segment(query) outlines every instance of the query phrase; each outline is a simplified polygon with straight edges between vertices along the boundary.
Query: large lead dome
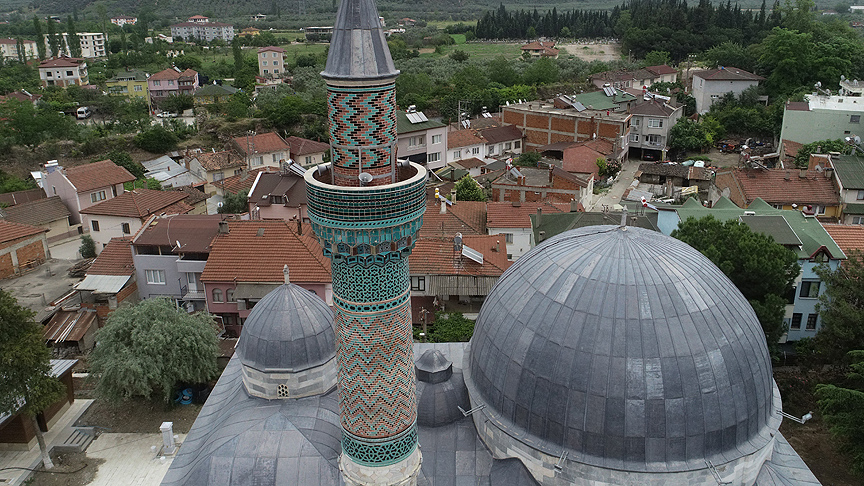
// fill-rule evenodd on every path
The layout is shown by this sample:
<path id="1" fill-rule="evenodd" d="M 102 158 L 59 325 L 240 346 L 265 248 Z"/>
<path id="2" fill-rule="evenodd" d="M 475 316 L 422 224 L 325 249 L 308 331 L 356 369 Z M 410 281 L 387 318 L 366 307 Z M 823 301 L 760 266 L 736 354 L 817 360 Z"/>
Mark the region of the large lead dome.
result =
<path id="1" fill-rule="evenodd" d="M 472 407 L 484 402 L 507 434 L 556 458 L 567 450 L 568 459 L 592 465 L 634 471 L 681 471 L 706 468 L 705 459 L 726 462 L 760 450 L 770 439 L 773 385 L 770 360 L 761 326 L 748 302 L 723 273 L 695 249 L 671 237 L 634 227 L 593 226 L 555 236 L 519 259 L 501 278 L 482 307 L 472 340 L 466 377 L 472 397 Z"/>

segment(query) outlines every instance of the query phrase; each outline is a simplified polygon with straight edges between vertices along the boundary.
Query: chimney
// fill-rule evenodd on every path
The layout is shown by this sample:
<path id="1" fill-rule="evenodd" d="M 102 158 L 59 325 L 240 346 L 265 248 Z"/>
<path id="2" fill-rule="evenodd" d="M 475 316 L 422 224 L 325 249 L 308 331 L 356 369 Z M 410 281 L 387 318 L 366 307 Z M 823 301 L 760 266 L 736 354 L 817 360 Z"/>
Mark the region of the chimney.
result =
<path id="1" fill-rule="evenodd" d="M 283 267 L 283 271 L 284 281 L 285 285 L 290 283 L 289 272 L 289 268 L 287 264 L 286 263 Z"/>
<path id="2" fill-rule="evenodd" d="M 446 214 L 447 210 L 446 206 L 446 202 L 443 200 L 441 200 L 440 203 L 440 214 Z"/>
<path id="3" fill-rule="evenodd" d="M 302 220 L 299 218 L 297 218 L 297 233 L 298 235 L 302 235 Z"/>
<path id="4" fill-rule="evenodd" d="M 541 225 L 542 217 L 542 208 L 540 207 L 538 207 L 536 213 L 536 223 L 538 227 Z"/>
<path id="5" fill-rule="evenodd" d="M 456 192 L 455 188 L 451 190 L 451 201 L 455 206 L 456 200 Z"/>
<path id="6" fill-rule="evenodd" d="M 500 252 L 500 240 L 496 240 L 496 244 L 495 249 L 496 252 Z"/>
<path id="7" fill-rule="evenodd" d="M 805 169 L 800 169 L 799 172 L 799 178 L 803 179 L 806 178 L 807 172 L 807 170 Z"/>
<path id="8" fill-rule="evenodd" d="M 570 204 L 570 212 L 578 212 L 578 203 L 575 199 L 571 199 Z"/>
<path id="9" fill-rule="evenodd" d="M 229 227 L 227 221 L 220 221 L 218 227 L 218 234 L 229 234 Z"/>
<path id="10" fill-rule="evenodd" d="M 784 179 L 788 181 L 789 180 L 791 179 L 790 173 L 791 172 L 787 170 L 784 175 Z"/>
<path id="11" fill-rule="evenodd" d="M 626 228 L 627 224 L 628 216 L 628 211 L 626 206 L 625 206 L 622 212 L 621 216 L 621 220 L 620 227 L 625 228 Z"/>
<path id="12" fill-rule="evenodd" d="M 548 174 L 548 182 L 551 184 L 553 181 L 553 175 L 554 165 L 551 165 L 550 163 Z"/>

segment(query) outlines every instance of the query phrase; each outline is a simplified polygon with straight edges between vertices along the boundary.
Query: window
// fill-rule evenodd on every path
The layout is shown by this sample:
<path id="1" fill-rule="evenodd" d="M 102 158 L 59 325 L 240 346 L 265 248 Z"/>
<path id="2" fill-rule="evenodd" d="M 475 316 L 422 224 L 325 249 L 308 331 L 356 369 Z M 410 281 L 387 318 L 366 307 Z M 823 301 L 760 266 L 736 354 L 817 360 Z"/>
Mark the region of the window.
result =
<path id="1" fill-rule="evenodd" d="M 271 204 L 284 204 L 284 196 L 280 195 L 272 195 L 270 199 L 271 199 Z"/>
<path id="2" fill-rule="evenodd" d="M 817 205 L 816 208 L 816 213 L 820 215 L 825 214 L 826 210 L 826 207 L 822 205 Z"/>
<path id="3" fill-rule="evenodd" d="M 279 65 L 279 61 L 275 60 L 274 60 L 272 64 L 274 65 L 272 66 L 277 66 Z"/>
<path id="4" fill-rule="evenodd" d="M 224 179 L 224 173 L 222 172 L 216 172 L 215 174 L 214 172 L 213 179 L 214 181 L 218 181 Z"/>
<path id="5" fill-rule="evenodd" d="M 94 203 L 101 201 L 106 199 L 106 195 L 105 191 L 101 191 L 97 192 L 91 193 L 91 202 Z"/>
<path id="6" fill-rule="evenodd" d="M 274 74 L 279 74 L 279 69 L 275 69 L 273 70 Z"/>
<path id="7" fill-rule="evenodd" d="M 453 158 L 456 159 L 461 159 L 461 150 L 457 150 L 453 152 Z"/>
<path id="8" fill-rule="evenodd" d="M 55 195 L 57 194 L 56 187 L 57 186 L 52 186 L 53 194 Z"/>
<path id="9" fill-rule="evenodd" d="M 491 146 L 487 146 L 487 155 L 494 155 L 495 153 L 495 146 L 493 145 L 489 145 Z"/>
<path id="10" fill-rule="evenodd" d="M 268 64 L 268 61 L 264 60 L 266 61 L 262 61 L 262 65 L 265 66 L 269 65 Z"/>
<path id="11" fill-rule="evenodd" d="M 640 118 L 633 118 L 631 124 L 638 127 L 640 124 Z"/>
<path id="12" fill-rule="evenodd" d="M 269 70 L 267 69 L 265 69 L 263 70 L 264 74 L 269 74 Z"/>
<path id="13" fill-rule="evenodd" d="M 790 329 L 796 330 L 800 330 L 801 326 L 802 318 L 802 314 L 800 313 L 794 313 L 791 322 Z"/>
<path id="14" fill-rule="evenodd" d="M 311 156 L 306 156 L 304 160 L 305 160 L 305 164 L 307 164 L 308 165 L 313 163 L 313 157 Z"/>
<path id="15" fill-rule="evenodd" d="M 811 331 L 816 329 L 816 324 L 818 316 L 818 314 L 808 314 L 808 319 L 806 325 L 806 330 L 811 330 Z"/>
<path id="16" fill-rule="evenodd" d="M 646 137 L 645 141 L 649 144 L 654 145 L 658 145 L 656 146 L 662 145 L 663 141 L 663 137 L 660 135 L 649 134 L 651 135 L 646 135 Z"/>
<path id="17" fill-rule="evenodd" d="M 472 150 L 472 155 L 478 155 L 480 150 L 479 147 L 473 147 Z"/>
<path id="18" fill-rule="evenodd" d="M 146 280 L 148 284 L 154 284 L 165 285 L 165 272 L 162 270 L 145 270 Z"/>
<path id="19" fill-rule="evenodd" d="M 504 145 L 504 150 L 511 150 L 512 146 L 512 142 L 505 142 Z"/>
<path id="20" fill-rule="evenodd" d="M 47 73 L 46 71 L 46 77 L 50 77 L 48 78 L 52 77 L 52 72 L 48 71 Z"/>
<path id="21" fill-rule="evenodd" d="M 97 220 L 93 220 L 92 219 L 91 224 L 92 231 L 97 232 L 101 231 L 100 230 L 99 227 L 99 223 Z"/>
<path id="22" fill-rule="evenodd" d="M 130 225 L 129 223 L 122 223 L 121 225 L 123 234 L 131 234 Z"/>
<path id="23" fill-rule="evenodd" d="M 254 156 L 256 157 L 252 157 L 250 165 L 253 167 L 263 165 L 263 156 Z"/>
<path id="24" fill-rule="evenodd" d="M 821 281 L 802 281 L 801 283 L 799 296 L 802 298 L 818 298 L 820 285 Z"/>
<path id="25" fill-rule="evenodd" d="M 828 257 L 824 251 L 822 251 L 813 256 L 812 261 L 814 262 L 821 263 L 825 263 L 828 261 Z"/>
<path id="26" fill-rule="evenodd" d="M 514 149 L 520 149 L 521 147 L 521 141 L 514 141 L 514 146 L 513 144 Z"/>
<path id="27" fill-rule="evenodd" d="M 649 118 L 648 121 L 648 127 L 651 128 L 662 128 L 663 126 L 663 121 L 664 120 L 660 119 Z"/>
<path id="28" fill-rule="evenodd" d="M 440 159 L 440 152 L 434 152 L 436 153 L 431 153 L 427 154 L 427 163 L 438 162 Z"/>
<path id="29" fill-rule="evenodd" d="M 511 233 L 506 233 L 504 234 L 505 238 L 505 242 L 508 244 L 512 244 L 513 242 L 514 235 Z"/>
<path id="30" fill-rule="evenodd" d="M 638 143 L 639 141 L 639 135 L 637 134 L 633 134 L 631 133 L 629 137 L 629 141 L 631 142 Z"/>
<path id="31" fill-rule="evenodd" d="M 864 200 L 864 190 L 860 190 L 857 192 L 857 196 L 856 199 L 859 200 Z"/>
<path id="32" fill-rule="evenodd" d="M 226 301 L 229 302 L 236 302 L 236 299 L 234 293 L 234 289 L 227 289 L 226 292 Z"/>
<path id="33" fill-rule="evenodd" d="M 168 80 L 168 84 L 169 86 L 173 86 L 174 85 L 174 81 L 172 80 Z"/>
<path id="34" fill-rule="evenodd" d="M 155 80 L 154 82 L 154 86 L 161 86 L 161 81 L 159 80 Z"/>
<path id="35" fill-rule="evenodd" d="M 74 75 L 73 71 L 69 70 L 66 71 L 66 76 L 71 77 Z"/>
<path id="36" fill-rule="evenodd" d="M 425 144 L 425 136 L 414 136 L 416 137 L 411 137 L 408 139 L 408 143 L 409 147 L 420 146 L 426 145 Z"/>
<path id="37" fill-rule="evenodd" d="M 442 143 L 441 142 L 441 135 L 432 135 L 431 143 L 434 144 Z"/>
<path id="38" fill-rule="evenodd" d="M 213 302 L 218 303 L 222 303 L 223 301 L 223 295 L 222 290 L 217 288 L 212 290 L 212 298 Z"/>
<path id="39" fill-rule="evenodd" d="M 850 123 L 854 123 L 856 124 L 860 123 L 860 115 L 850 115 Z"/>
<path id="40" fill-rule="evenodd" d="M 864 216 L 854 216 L 852 219 L 852 224 L 864 224 Z"/>
<path id="41" fill-rule="evenodd" d="M 141 85 L 134 85 L 133 89 L 134 89 L 135 92 L 141 92 L 143 89 Z"/>
<path id="42" fill-rule="evenodd" d="M 411 291 L 425 291 L 426 288 L 425 283 L 425 276 L 411 276 Z"/>

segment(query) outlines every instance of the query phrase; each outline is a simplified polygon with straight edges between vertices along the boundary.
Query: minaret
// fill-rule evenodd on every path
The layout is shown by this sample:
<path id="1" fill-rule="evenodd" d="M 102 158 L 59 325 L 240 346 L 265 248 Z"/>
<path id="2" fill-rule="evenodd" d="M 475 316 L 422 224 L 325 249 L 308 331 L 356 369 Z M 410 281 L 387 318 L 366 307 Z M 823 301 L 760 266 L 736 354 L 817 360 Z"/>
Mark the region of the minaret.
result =
<path id="1" fill-rule="evenodd" d="M 342 431 L 341 472 L 346 485 L 415 485 L 421 462 L 416 429 L 416 388 L 412 350 L 413 343 L 410 304 L 410 281 L 407 258 L 413 248 L 425 208 L 425 167 L 396 161 L 396 127 L 395 80 L 399 72 L 395 69 L 373 0 L 341 0 L 325 70 L 321 73 L 328 86 L 331 163 L 311 169 L 305 175 L 308 194 L 308 211 L 312 227 L 332 263 L 333 295 L 337 333 L 338 393 Z"/>

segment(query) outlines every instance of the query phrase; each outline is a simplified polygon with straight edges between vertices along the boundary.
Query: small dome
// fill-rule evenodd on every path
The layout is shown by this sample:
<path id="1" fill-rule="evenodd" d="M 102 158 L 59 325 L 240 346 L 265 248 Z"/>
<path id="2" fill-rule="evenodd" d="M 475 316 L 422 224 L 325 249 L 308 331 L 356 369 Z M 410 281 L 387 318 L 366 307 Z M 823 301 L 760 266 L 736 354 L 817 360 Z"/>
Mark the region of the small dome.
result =
<path id="1" fill-rule="evenodd" d="M 470 409 L 470 401 L 461 370 L 454 370 L 452 362 L 438 349 L 429 349 L 424 352 L 415 364 L 417 379 L 418 424 L 433 427 L 443 426 L 464 418 L 459 406 L 466 410 Z"/>
<path id="2" fill-rule="evenodd" d="M 245 322 L 236 351 L 244 365 L 264 373 L 284 372 L 297 372 L 321 365 L 331 360 L 336 352 L 334 322 L 333 313 L 324 301 L 312 292 L 293 284 L 284 284 L 270 292 L 255 305 Z"/>
<path id="3" fill-rule="evenodd" d="M 762 329 L 752 307 L 732 283 L 710 260 L 683 242 L 652 231 L 632 227 L 592 226 L 563 233 L 550 239 L 520 258 L 498 281 L 480 311 L 466 361 L 465 379 L 475 407 L 484 401 L 491 413 L 507 427 L 508 434 L 556 458 L 567 449 L 569 459 L 592 465 L 617 464 L 620 469 L 632 471 L 705 469 L 705 459 L 738 459 L 767 445 L 774 419 L 772 401 L 774 389 L 771 364 Z"/>
<path id="4" fill-rule="evenodd" d="M 446 358 L 441 351 L 435 349 L 431 349 L 424 352 L 415 364 L 417 378 L 419 381 L 431 383 L 439 383 L 447 380 L 453 374 L 452 362 Z"/>

